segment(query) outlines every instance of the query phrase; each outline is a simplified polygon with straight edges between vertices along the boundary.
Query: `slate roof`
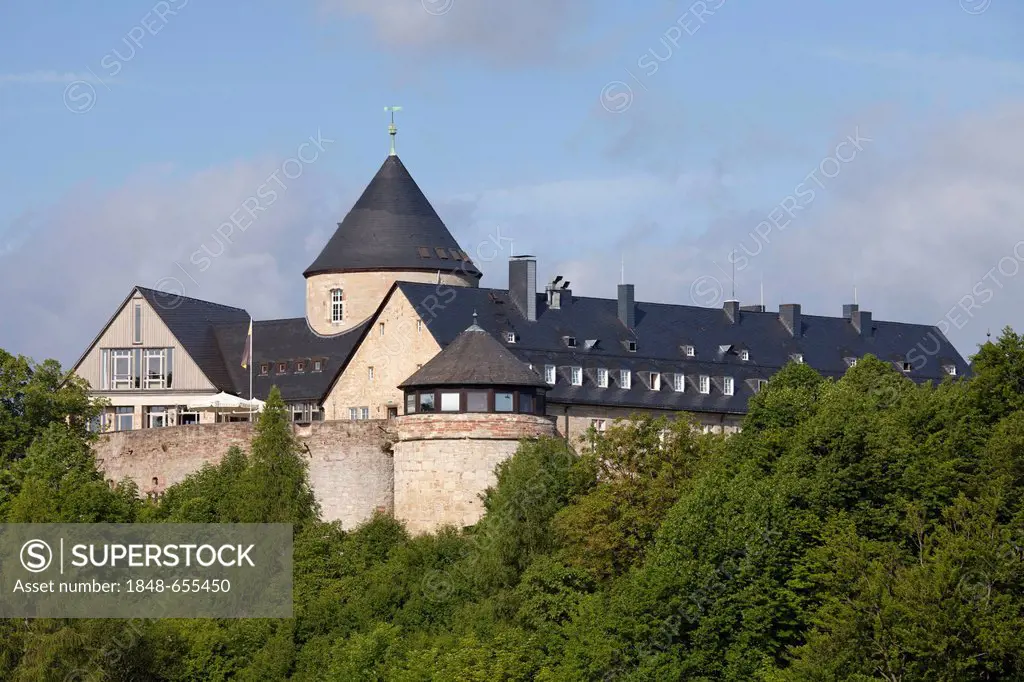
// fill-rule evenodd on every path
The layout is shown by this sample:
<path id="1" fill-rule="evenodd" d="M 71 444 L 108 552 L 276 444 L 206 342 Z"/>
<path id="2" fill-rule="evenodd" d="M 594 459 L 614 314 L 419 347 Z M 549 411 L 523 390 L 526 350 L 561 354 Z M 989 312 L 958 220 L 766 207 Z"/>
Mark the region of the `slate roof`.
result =
<path id="1" fill-rule="evenodd" d="M 556 383 L 547 393 L 548 402 L 743 414 L 759 379 L 767 379 L 798 354 L 820 374 L 840 378 L 848 368 L 847 359 L 871 354 L 900 365 L 917 348 L 913 370 L 906 375 L 914 381 L 940 381 L 947 376 L 942 365 L 955 364 L 958 376 L 969 373 L 968 364 L 935 326 L 873 320 L 873 335 L 863 338 L 846 318 L 802 314 L 802 336 L 792 337 L 775 312 L 742 311 L 733 325 L 723 309 L 636 302 L 634 330 L 627 329 L 617 318 L 617 300 L 573 296 L 570 306 L 549 310 L 544 294 L 538 294 L 536 322 L 527 321 L 511 301 L 507 290 L 453 287 L 454 295 L 444 306 L 438 306 L 436 285 L 400 282 L 395 285 L 418 307 L 428 329 L 442 347 L 449 346 L 464 329 L 470 309 L 479 312 L 478 325 L 502 341 L 511 330 L 517 335 L 516 343 L 502 342 L 505 347 L 540 374 L 547 363 L 557 367 Z M 583 367 L 583 386 L 570 385 L 570 367 Z M 686 381 L 684 392 L 672 391 L 672 374 L 683 373 Z M 650 371 L 661 372 L 661 389 L 654 392 L 647 383 Z M 609 388 L 600 388 L 596 380 L 597 368 L 609 370 Z M 709 375 L 712 389 L 706 396 L 698 391 L 699 375 Z M 631 370 L 631 388 L 621 388 L 618 375 L 620 369 Z M 724 395 L 723 378 L 734 377 L 734 396 Z M 695 357 L 685 357 L 681 345 L 694 345 Z M 568 347 L 565 337 L 575 337 L 577 348 Z M 741 360 L 739 349 L 749 350 L 749 361 Z M 628 351 L 627 341 L 636 341 L 636 352 Z M 597 346 L 585 351 L 587 341 L 597 340 Z"/>
<path id="2" fill-rule="evenodd" d="M 234 386 L 223 357 L 214 332 L 214 325 L 245 323 L 246 329 L 250 318 L 248 311 L 241 309 L 142 287 L 136 287 L 207 378 L 221 391 L 233 392 Z"/>
<path id="3" fill-rule="evenodd" d="M 443 386 L 503 386 L 549 388 L 546 383 L 489 333 L 474 323 L 459 335 L 440 352 L 398 387 L 403 388 Z"/>
<path id="4" fill-rule="evenodd" d="M 256 397 L 266 400 L 272 387 L 277 385 L 285 401 L 319 401 L 324 398 L 333 380 L 343 368 L 369 325 L 369 321 L 342 334 L 328 337 L 318 335 L 310 329 L 305 318 L 253 321 L 253 392 Z M 244 397 L 249 394 L 249 370 L 241 367 L 241 363 L 248 326 L 247 318 L 244 323 L 217 325 L 214 332 L 234 388 L 231 392 Z M 260 376 L 261 364 L 269 364 L 269 375 Z M 286 371 L 279 374 L 277 365 L 282 362 L 287 363 Z M 296 372 L 298 360 L 305 361 L 303 372 Z M 314 371 L 314 360 L 321 360 L 321 371 Z"/>
<path id="5" fill-rule="evenodd" d="M 389 269 L 452 272 L 459 272 L 478 278 L 482 275 L 445 226 L 398 156 L 389 155 L 314 262 L 304 271 L 304 276 L 326 273 Z"/>

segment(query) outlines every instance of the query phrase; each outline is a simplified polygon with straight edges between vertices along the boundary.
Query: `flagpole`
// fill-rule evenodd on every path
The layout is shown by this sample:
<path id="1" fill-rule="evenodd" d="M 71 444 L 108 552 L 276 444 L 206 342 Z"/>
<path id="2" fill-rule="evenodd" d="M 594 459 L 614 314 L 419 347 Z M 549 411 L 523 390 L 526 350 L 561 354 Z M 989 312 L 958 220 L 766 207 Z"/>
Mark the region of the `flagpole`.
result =
<path id="1" fill-rule="evenodd" d="M 253 347 L 254 338 L 253 322 L 250 315 L 250 331 L 251 329 L 250 346 L 249 373 L 250 403 L 249 405 L 250 409 L 250 423 L 253 423 L 253 356 L 254 358 Z"/>

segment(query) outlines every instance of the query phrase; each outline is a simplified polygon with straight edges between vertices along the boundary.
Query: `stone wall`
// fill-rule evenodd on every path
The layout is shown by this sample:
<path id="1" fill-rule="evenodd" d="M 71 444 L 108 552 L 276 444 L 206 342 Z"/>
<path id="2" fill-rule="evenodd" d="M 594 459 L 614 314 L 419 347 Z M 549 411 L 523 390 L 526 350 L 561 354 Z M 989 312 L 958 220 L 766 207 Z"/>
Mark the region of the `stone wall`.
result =
<path id="1" fill-rule="evenodd" d="M 430 532 L 443 525 L 467 526 L 478 522 L 484 512 L 480 495 L 496 482 L 495 467 L 515 453 L 520 439 L 555 435 L 554 423 L 547 417 L 518 414 L 412 414 L 395 419 L 398 440 L 394 447 L 394 507 L 396 517 L 402 519 L 411 533 Z"/>
<path id="2" fill-rule="evenodd" d="M 329 521 L 340 520 L 345 529 L 353 528 L 372 516 L 375 511 L 393 513 L 393 463 L 391 455 L 383 450 L 391 423 L 384 420 L 323 422 L 293 427 L 308 459 L 311 484 L 321 505 L 323 518 Z M 119 432 L 102 435 L 95 448 L 99 468 L 103 470 L 108 480 L 130 478 L 136 482 L 143 494 L 158 494 L 208 463 L 217 464 L 232 444 L 248 451 L 252 431 L 249 423 L 205 424 Z"/>

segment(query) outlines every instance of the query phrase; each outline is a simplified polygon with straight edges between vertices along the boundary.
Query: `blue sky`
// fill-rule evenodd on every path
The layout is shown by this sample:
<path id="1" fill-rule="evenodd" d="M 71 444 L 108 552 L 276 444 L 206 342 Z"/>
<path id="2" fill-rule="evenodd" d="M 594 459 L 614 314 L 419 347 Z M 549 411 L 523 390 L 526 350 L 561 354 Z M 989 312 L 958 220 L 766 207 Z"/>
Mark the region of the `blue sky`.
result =
<path id="1" fill-rule="evenodd" d="M 7 0 L 0 8 L 0 153 L 0 320 L 0 348 L 73 362 L 135 283 L 150 286 L 175 277 L 190 295 L 245 307 L 259 317 L 302 315 L 304 270 L 388 152 L 384 105 L 400 104 L 398 152 L 466 250 L 499 234 L 514 240 L 509 250 L 538 254 L 543 277 L 565 274 L 580 295 L 612 296 L 622 261 L 640 299 L 718 305 L 732 277 L 728 257 L 740 244 L 761 245 L 736 275 L 740 299 L 755 299 L 765 284 L 767 305 L 798 301 L 811 314 L 837 314 L 856 284 L 861 305 L 883 318 L 936 324 L 958 305 L 948 336 L 968 354 L 989 330 L 1018 322 L 1024 279 L 1011 272 L 1024 206 L 1024 4 L 1007 0 L 862 0 L 853 4 L 782 0 L 656 2 L 639 11 L 626 3 L 538 0 L 501 3 L 473 0 L 126 1 L 72 5 L 47 0 Z M 237 236 L 202 277 L 179 267 L 267 177 L 315 136 L 330 140 L 251 230 Z M 818 167 L 816 195 L 786 227 L 758 236 L 757 226 Z M 486 286 L 504 286 L 506 253 L 483 265 Z M 864 139 L 849 161 L 827 163 L 840 141 L 852 136 Z M 982 304 L 974 286 L 988 274 L 993 295 Z"/>

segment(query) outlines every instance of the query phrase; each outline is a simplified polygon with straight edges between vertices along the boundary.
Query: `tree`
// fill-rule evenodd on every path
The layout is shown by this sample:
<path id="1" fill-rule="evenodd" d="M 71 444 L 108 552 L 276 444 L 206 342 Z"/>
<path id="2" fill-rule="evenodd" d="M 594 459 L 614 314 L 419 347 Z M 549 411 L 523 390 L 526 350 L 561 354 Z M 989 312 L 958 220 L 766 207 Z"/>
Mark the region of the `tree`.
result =
<path id="1" fill-rule="evenodd" d="M 979 410 L 992 424 L 1010 413 L 1024 409 L 1024 336 L 1016 333 L 1010 327 L 1006 327 L 994 343 L 990 342 L 980 345 L 977 353 L 971 358 L 973 375 L 970 384 L 970 391 Z"/>

